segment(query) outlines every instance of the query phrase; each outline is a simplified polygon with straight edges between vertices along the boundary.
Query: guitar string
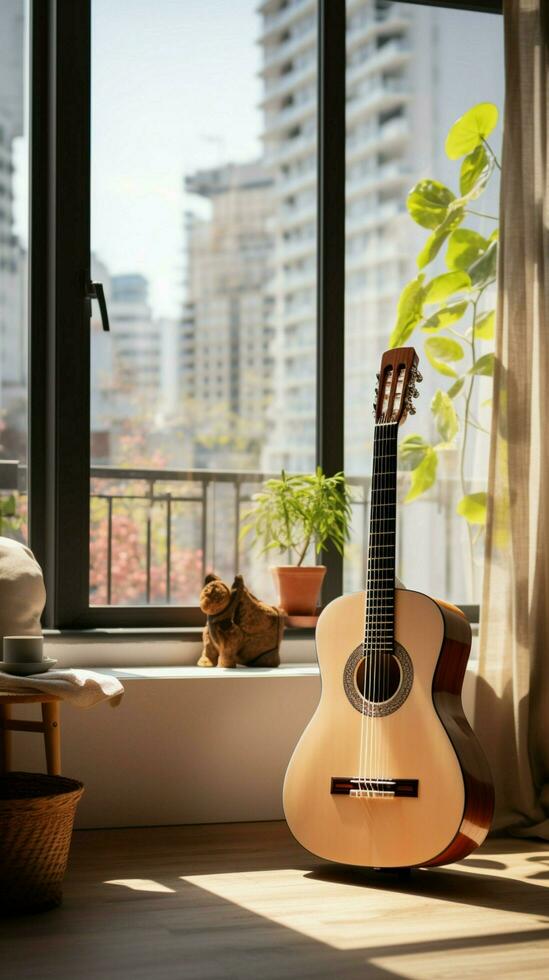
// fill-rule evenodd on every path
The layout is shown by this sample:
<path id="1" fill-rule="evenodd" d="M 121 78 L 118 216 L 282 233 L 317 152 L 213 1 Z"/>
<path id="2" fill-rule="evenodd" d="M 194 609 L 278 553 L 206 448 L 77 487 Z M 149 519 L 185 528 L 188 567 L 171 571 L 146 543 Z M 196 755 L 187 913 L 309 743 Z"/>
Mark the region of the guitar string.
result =
<path id="1" fill-rule="evenodd" d="M 370 655 L 371 637 L 371 619 L 370 615 L 372 592 L 372 555 L 374 527 L 373 520 L 375 478 L 377 462 L 378 422 L 376 422 L 374 430 L 374 446 L 372 480 L 372 488 L 370 496 L 370 519 L 368 541 L 367 572 L 365 585 L 364 608 L 363 657 L 364 670 L 362 695 L 363 699 L 361 717 L 359 776 L 358 788 L 362 792 L 369 793 L 371 788 L 367 786 L 367 774 L 369 762 L 371 735 L 371 720 L 367 714 L 371 682 L 368 660 Z M 366 687 L 368 686 L 368 700 L 366 694 Z"/>
<path id="2" fill-rule="evenodd" d="M 380 459 L 381 449 L 382 428 L 378 424 L 374 438 L 374 461 L 372 479 L 370 514 L 370 541 L 368 591 L 367 601 L 369 638 L 365 663 L 365 682 L 368 677 L 368 718 L 367 727 L 369 736 L 367 758 L 368 796 L 373 795 L 373 742 L 375 733 L 371 711 L 373 696 L 374 637 L 373 633 L 375 620 L 374 612 L 376 591 L 375 584 L 375 535 L 377 524 L 377 510 L 376 506 L 377 496 L 376 486 L 377 482 L 377 474 L 383 465 Z"/>
<path id="3" fill-rule="evenodd" d="M 376 685 L 376 695 L 379 703 L 383 698 L 382 685 L 382 675 L 385 668 L 385 655 L 384 651 L 387 626 L 384 621 L 383 629 L 378 630 L 378 658 L 379 681 Z M 377 749 L 376 756 L 376 777 L 378 781 L 383 775 L 381 765 L 383 749 L 383 722 L 380 714 L 376 718 Z M 379 598 L 379 612 L 383 614 L 383 619 L 385 622 L 386 603 L 386 593 L 387 583 L 381 573 L 381 554 L 377 562 L 378 568 Z M 386 451 L 384 454 L 387 460 L 382 481 L 381 498 L 383 506 L 386 502 L 386 487 L 391 469 L 390 462 L 390 452 Z M 383 534 L 383 544 L 382 553 L 387 550 L 386 546 L 388 530 L 387 508 L 382 506 Z M 390 442 L 391 426 L 387 425 L 385 450 L 390 450 Z M 381 614 L 377 622 L 381 622 Z"/>
<path id="4" fill-rule="evenodd" d="M 385 484 L 383 498 L 384 503 L 383 514 L 385 521 L 384 532 L 385 552 L 389 551 L 387 543 L 390 538 L 390 528 L 391 514 L 388 504 L 388 494 L 391 482 L 393 464 L 392 455 L 392 425 L 388 432 L 389 451 L 387 454 L 389 458 L 387 466 L 387 473 L 384 479 Z M 381 636 L 381 651 L 383 679 L 380 692 L 382 701 L 387 701 L 387 653 L 388 639 L 387 635 L 390 624 L 385 624 Z M 383 749 L 386 744 L 387 740 L 383 738 L 383 722 L 381 716 L 378 720 L 380 729 L 379 736 L 382 743 L 380 757 L 379 774 L 382 779 L 387 775 Z M 384 620 L 389 613 L 388 591 L 390 584 L 385 575 L 384 594 Z"/>
<path id="5" fill-rule="evenodd" d="M 385 660 L 384 651 L 386 631 L 386 626 L 381 627 L 381 622 L 385 620 L 387 588 L 386 578 L 382 569 L 384 553 L 387 549 L 388 528 L 387 501 L 387 484 L 390 478 L 391 466 L 391 441 L 392 423 L 388 420 L 384 433 L 383 455 L 385 460 L 381 477 L 381 485 L 378 492 L 378 497 L 381 501 L 379 508 L 381 512 L 382 538 L 376 564 L 377 568 L 378 600 L 377 604 L 378 612 L 377 620 L 378 626 L 376 648 L 377 646 L 376 661 L 375 684 L 376 704 L 382 700 L 382 679 L 385 668 Z M 375 719 L 376 745 L 375 768 L 375 776 L 378 781 L 382 777 L 383 731 L 382 715 L 377 715 Z"/>
<path id="6" fill-rule="evenodd" d="M 373 620 L 375 631 L 372 654 L 373 660 L 372 668 L 373 680 L 373 697 L 371 703 L 371 715 L 373 730 L 373 755 L 371 770 L 374 781 L 379 778 L 378 762 L 379 752 L 379 720 L 376 716 L 375 709 L 379 692 L 378 681 L 380 637 L 379 625 L 381 621 L 382 601 L 382 596 L 379 566 L 380 566 L 380 548 L 385 536 L 385 525 L 382 508 L 380 506 L 380 494 L 382 501 L 383 486 L 385 478 L 387 431 L 386 425 L 384 425 L 381 434 L 381 450 L 380 454 L 382 461 L 379 474 L 377 478 L 375 494 L 376 498 L 376 530 L 379 536 L 376 540 L 377 545 L 374 566 L 374 613 Z"/>
<path id="7" fill-rule="evenodd" d="M 391 521 L 395 515 L 386 513 L 392 503 L 389 499 L 394 473 L 395 456 L 394 451 L 395 424 L 389 420 L 383 422 L 378 433 L 376 458 L 378 465 L 374 466 L 372 522 L 371 562 L 369 580 L 369 620 L 370 624 L 369 649 L 370 671 L 369 697 L 370 711 L 374 712 L 378 701 L 387 700 L 389 674 L 387 668 L 388 658 L 386 649 L 388 644 L 387 634 L 390 634 L 388 594 L 391 590 L 384 573 L 387 560 L 390 556 L 383 553 L 392 548 L 387 539 L 394 537 Z M 371 774 L 368 779 L 370 792 L 374 793 L 374 782 L 388 775 L 385 771 L 388 765 L 387 752 L 383 756 L 383 747 L 386 742 L 382 737 L 380 717 L 371 713 L 369 729 L 372 733 L 367 754 Z"/>
<path id="8" fill-rule="evenodd" d="M 365 600 L 366 614 L 366 624 L 363 650 L 364 658 L 364 683 L 363 696 L 364 702 L 361 723 L 361 738 L 359 772 L 359 789 L 365 790 L 368 795 L 374 793 L 374 787 L 370 773 L 374 768 L 374 762 L 377 756 L 377 726 L 375 716 L 369 712 L 373 710 L 378 680 L 378 652 L 380 644 L 380 618 L 378 614 L 381 609 L 384 585 L 381 581 L 379 556 L 382 545 L 378 542 L 385 539 L 385 521 L 379 517 L 379 493 L 383 493 L 388 455 L 383 451 L 388 447 L 390 426 L 384 420 L 376 426 L 374 441 L 374 460 L 370 514 L 370 528 L 368 558 L 368 569 Z M 364 716 L 368 710 L 368 720 L 366 724 L 366 745 L 364 746 L 363 730 Z M 366 686 L 368 686 L 368 696 L 366 699 Z M 379 528 L 380 520 L 384 526 Z"/>
<path id="9" fill-rule="evenodd" d="M 373 527 L 372 522 L 372 492 L 370 498 L 367 568 L 364 597 L 364 621 L 363 642 L 362 646 L 364 670 L 361 713 L 360 744 L 359 776 L 358 786 L 359 792 L 366 792 L 366 771 L 368 754 L 369 728 L 366 719 L 367 706 L 366 701 L 367 663 L 370 627 L 369 614 L 370 580 L 371 570 L 371 551 Z M 374 443 L 373 474 L 376 467 L 376 446 L 377 422 L 374 428 Z M 372 487 L 375 478 L 372 474 Z"/>
<path id="10" fill-rule="evenodd" d="M 370 610 L 370 618 L 372 626 L 372 636 L 370 654 L 370 671 L 371 685 L 370 706 L 370 721 L 372 732 L 371 756 L 369 769 L 371 782 L 372 795 L 375 796 L 376 781 L 379 776 L 378 768 L 379 742 L 379 726 L 375 711 L 378 693 L 379 650 L 380 634 L 379 626 L 381 618 L 380 613 L 382 609 L 382 586 L 379 568 L 380 547 L 384 537 L 384 524 L 382 511 L 379 505 L 385 477 L 387 436 L 387 424 L 384 418 L 379 434 L 379 450 L 376 455 L 378 461 L 375 480 L 375 488 L 372 493 L 375 497 L 373 507 L 374 522 L 373 592 Z"/>
<path id="11" fill-rule="evenodd" d="M 387 701 L 389 697 L 393 646 L 394 642 L 394 585 L 396 529 L 396 445 L 398 426 L 398 422 L 390 431 L 390 452 L 391 464 L 388 468 L 387 483 L 384 511 L 388 520 L 388 525 L 386 538 L 390 539 L 390 555 L 391 561 L 383 563 L 390 565 L 390 575 L 391 581 L 386 581 L 386 600 L 385 604 L 387 612 L 392 618 L 392 622 L 389 622 L 383 631 L 384 646 L 383 657 L 384 672 L 383 695 L 383 700 Z M 381 776 L 386 779 L 391 779 L 389 768 L 389 743 L 386 737 L 384 743 L 384 755 Z M 390 498 L 394 495 L 394 499 Z"/>

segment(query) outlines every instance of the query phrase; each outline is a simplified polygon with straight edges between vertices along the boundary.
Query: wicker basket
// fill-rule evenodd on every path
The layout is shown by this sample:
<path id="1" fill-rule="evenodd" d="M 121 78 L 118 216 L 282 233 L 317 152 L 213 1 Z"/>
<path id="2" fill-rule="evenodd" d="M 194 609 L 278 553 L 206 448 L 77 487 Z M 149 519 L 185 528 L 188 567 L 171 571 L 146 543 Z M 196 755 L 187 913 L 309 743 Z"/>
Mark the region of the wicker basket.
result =
<path id="1" fill-rule="evenodd" d="M 0 776 L 0 913 L 5 915 L 25 911 L 38 911 L 58 905 L 61 900 L 61 887 L 66 868 L 76 807 L 84 786 L 75 780 L 63 777 L 21 772 L 11 772 Z"/>

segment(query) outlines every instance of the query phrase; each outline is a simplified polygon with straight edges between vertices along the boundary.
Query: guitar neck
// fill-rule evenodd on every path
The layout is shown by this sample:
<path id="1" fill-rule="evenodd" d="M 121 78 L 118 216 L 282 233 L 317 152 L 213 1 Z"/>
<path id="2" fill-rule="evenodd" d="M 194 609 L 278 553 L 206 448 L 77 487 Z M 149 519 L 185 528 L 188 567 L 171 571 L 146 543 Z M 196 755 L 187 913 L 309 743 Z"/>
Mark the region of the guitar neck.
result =
<path id="1" fill-rule="evenodd" d="M 392 652 L 394 641 L 394 589 L 396 550 L 397 462 L 398 423 L 378 423 L 375 427 L 371 496 L 369 542 L 367 572 L 367 596 L 365 630 L 365 642 L 366 646 L 381 653 Z"/>

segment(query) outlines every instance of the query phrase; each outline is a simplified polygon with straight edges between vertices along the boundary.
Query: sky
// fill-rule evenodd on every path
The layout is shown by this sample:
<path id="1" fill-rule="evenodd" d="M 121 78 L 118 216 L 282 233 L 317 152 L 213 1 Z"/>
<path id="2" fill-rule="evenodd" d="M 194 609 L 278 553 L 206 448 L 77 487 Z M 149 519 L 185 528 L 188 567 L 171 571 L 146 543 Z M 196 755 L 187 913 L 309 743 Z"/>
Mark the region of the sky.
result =
<path id="1" fill-rule="evenodd" d="M 259 21 L 254 0 L 107 0 L 92 0 L 92 195 L 91 199 L 92 249 L 112 273 L 141 272 L 150 280 L 153 311 L 160 316 L 179 316 L 183 297 L 183 211 L 205 207 L 195 196 L 183 193 L 183 177 L 197 169 L 229 160 L 249 160 L 260 154 L 261 113 L 258 105 L 261 97 L 260 66 Z"/>

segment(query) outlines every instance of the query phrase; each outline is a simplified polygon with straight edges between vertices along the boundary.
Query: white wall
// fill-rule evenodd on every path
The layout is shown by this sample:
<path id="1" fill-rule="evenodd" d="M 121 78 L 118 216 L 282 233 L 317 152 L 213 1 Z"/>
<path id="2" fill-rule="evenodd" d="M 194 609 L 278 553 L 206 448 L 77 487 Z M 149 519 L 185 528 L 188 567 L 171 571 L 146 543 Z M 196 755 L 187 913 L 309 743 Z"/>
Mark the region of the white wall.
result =
<path id="1" fill-rule="evenodd" d="M 281 793 L 284 773 L 292 751 L 319 699 L 320 680 L 314 663 L 300 666 L 286 662 L 300 652 L 302 660 L 313 658 L 313 642 L 309 641 L 285 641 L 282 651 L 285 662 L 277 671 L 250 670 L 222 671 L 177 666 L 160 668 L 122 667 L 117 670 L 126 690 L 119 708 L 104 703 L 85 711 L 66 704 L 62 706 L 62 773 L 82 780 L 86 788 L 78 809 L 77 826 L 82 828 L 282 819 Z M 51 637 L 47 642 L 49 655 L 59 655 L 64 662 L 75 665 L 78 655 L 89 666 L 113 661 L 115 645 L 118 663 L 160 660 L 193 663 L 199 645 L 163 640 L 160 654 L 157 640 L 131 641 L 114 638 L 83 642 L 67 636 L 61 642 Z M 42 736 L 28 733 L 14 733 L 14 767 L 36 772 L 44 769 Z M 466 710 L 470 710 L 474 681 L 473 673 L 467 675 L 463 697 Z M 18 717 L 35 717 L 37 706 L 24 706 L 17 710 Z"/>
<path id="2" fill-rule="evenodd" d="M 136 669 L 134 676 L 119 672 L 127 692 L 118 708 L 104 703 L 88 710 L 62 705 L 62 772 L 84 781 L 86 790 L 79 806 L 77 827 L 100 827 L 280 819 L 282 815 L 281 794 L 283 775 L 292 751 L 317 702 L 320 688 L 319 678 L 312 668 L 283 668 L 277 673 L 202 671 L 194 670 L 164 671 L 163 677 L 145 677 Z M 14 735 L 14 767 L 38 772 L 44 769 L 42 737 L 36 734 L 18 733 Z M 32 717 L 37 713 L 34 705 L 18 709 L 18 717 Z"/>

